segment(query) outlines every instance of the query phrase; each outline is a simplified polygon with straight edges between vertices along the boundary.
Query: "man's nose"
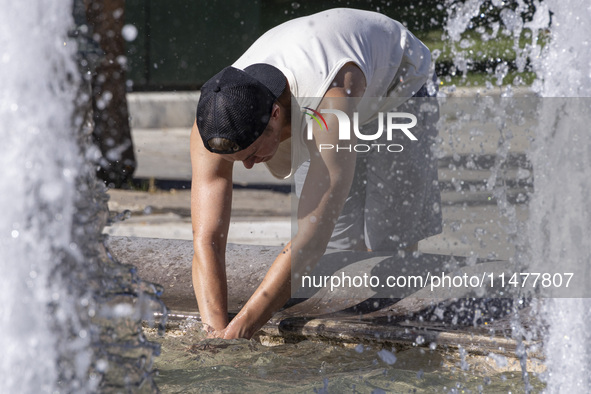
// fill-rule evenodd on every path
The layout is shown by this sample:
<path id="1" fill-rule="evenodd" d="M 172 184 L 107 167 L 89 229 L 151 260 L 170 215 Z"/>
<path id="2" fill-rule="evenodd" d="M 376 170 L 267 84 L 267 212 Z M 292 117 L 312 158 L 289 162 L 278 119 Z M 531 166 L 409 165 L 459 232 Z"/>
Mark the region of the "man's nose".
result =
<path id="1" fill-rule="evenodd" d="M 255 162 L 255 158 L 254 157 L 243 161 L 243 164 L 246 169 L 250 169 L 254 166 Z"/>

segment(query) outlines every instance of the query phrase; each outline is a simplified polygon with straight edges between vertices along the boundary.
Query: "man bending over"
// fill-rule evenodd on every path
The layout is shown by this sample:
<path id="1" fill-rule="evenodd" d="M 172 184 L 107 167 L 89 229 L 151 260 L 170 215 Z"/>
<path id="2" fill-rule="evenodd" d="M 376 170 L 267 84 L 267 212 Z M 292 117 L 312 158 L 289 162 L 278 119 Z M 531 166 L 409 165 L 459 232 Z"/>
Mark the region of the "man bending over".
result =
<path id="1" fill-rule="evenodd" d="M 340 110 L 352 120 L 358 104 L 369 98 L 397 97 L 399 104 L 412 97 L 427 96 L 426 82 L 432 78 L 430 51 L 399 23 L 379 13 L 349 9 L 334 9 L 287 22 L 272 29 L 259 38 L 232 66 L 224 69 L 203 85 L 191 136 L 192 184 L 192 221 L 194 238 L 193 283 L 202 320 L 210 330 L 210 336 L 225 338 L 250 338 L 290 298 L 292 266 L 295 275 L 302 275 L 314 266 L 328 247 L 350 250 L 416 250 L 417 241 L 442 231 L 436 168 L 427 158 L 433 133 L 417 131 L 418 141 L 404 144 L 404 152 L 357 152 L 353 150 L 320 149 L 339 145 L 338 121 L 336 116 L 324 116 L 325 124 L 314 124 L 312 138 L 308 138 L 305 112 L 292 113 L 292 105 L 319 113 L 325 110 Z M 297 218 L 298 232 L 277 257 L 258 288 L 235 318 L 228 322 L 225 253 L 232 199 L 232 170 L 235 162 L 241 162 L 248 170 L 258 163 L 264 163 L 273 175 L 281 179 L 295 175 L 299 198 Z M 377 115 L 392 109 L 373 105 L 371 113 L 359 121 L 368 136 L 378 125 Z M 354 138 L 347 143 L 355 144 Z"/>

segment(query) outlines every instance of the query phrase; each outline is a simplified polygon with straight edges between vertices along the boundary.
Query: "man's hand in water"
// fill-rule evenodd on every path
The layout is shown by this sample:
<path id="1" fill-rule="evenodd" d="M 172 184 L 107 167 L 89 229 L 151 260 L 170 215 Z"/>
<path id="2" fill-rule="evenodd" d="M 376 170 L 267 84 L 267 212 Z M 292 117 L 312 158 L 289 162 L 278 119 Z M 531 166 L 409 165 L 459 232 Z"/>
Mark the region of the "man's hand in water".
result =
<path id="1" fill-rule="evenodd" d="M 221 330 L 216 330 L 212 327 L 205 323 L 203 323 L 203 331 L 205 331 L 207 340 L 208 339 L 217 338 L 222 338 L 223 340 L 225 333 L 226 329 L 225 328 Z"/>

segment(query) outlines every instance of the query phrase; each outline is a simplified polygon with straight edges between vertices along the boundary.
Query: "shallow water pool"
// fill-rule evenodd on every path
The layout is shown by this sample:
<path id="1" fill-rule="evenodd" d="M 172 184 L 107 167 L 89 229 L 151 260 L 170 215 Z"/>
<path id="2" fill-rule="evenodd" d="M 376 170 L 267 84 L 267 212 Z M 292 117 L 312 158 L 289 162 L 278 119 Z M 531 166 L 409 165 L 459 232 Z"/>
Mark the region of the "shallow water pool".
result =
<path id="1" fill-rule="evenodd" d="M 457 349 L 418 347 L 383 348 L 360 344 L 332 344 L 318 341 L 304 340 L 297 343 L 278 344 L 266 337 L 260 337 L 250 340 L 206 340 L 197 323 L 190 322 L 169 330 L 164 336 L 159 338 L 155 330 L 146 329 L 147 337 L 162 344 L 162 352 L 155 362 L 155 367 L 158 371 L 155 381 L 163 393 L 238 392 L 286 392 L 290 393 L 309 392 L 335 393 L 346 392 L 372 393 L 389 392 L 399 393 L 448 392 L 466 393 L 477 392 L 506 392 L 517 393 L 526 391 L 518 360 L 497 355 L 473 355 Z M 533 392 L 541 392 L 545 385 L 536 375 L 544 370 L 542 364 L 529 361 L 528 368 Z"/>

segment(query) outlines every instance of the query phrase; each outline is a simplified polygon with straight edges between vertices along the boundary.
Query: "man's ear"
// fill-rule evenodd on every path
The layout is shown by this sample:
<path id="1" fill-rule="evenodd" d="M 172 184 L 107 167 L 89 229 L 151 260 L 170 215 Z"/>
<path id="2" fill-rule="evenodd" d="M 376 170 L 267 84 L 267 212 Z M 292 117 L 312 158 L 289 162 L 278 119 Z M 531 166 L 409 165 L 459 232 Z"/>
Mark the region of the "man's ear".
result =
<path id="1" fill-rule="evenodd" d="M 276 103 L 274 103 L 272 108 L 271 117 L 271 118 L 276 120 L 279 118 L 281 110 L 281 107 Z"/>

